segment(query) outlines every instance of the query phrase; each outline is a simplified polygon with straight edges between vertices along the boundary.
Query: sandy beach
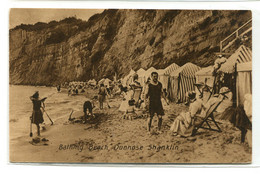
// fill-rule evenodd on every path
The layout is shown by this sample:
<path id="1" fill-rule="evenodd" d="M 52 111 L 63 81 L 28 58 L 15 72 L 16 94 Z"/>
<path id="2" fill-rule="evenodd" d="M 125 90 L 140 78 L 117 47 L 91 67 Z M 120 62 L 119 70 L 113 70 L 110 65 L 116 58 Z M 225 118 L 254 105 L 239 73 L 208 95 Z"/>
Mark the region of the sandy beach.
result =
<path id="1" fill-rule="evenodd" d="M 98 102 L 95 103 L 96 108 L 94 110 L 95 118 L 86 124 L 79 122 L 72 122 L 68 121 L 69 115 L 73 111 L 72 118 L 78 118 L 83 115 L 82 108 L 84 101 L 91 98 L 97 94 L 97 90 L 87 89 L 86 92 L 75 96 L 69 96 L 64 88 L 60 94 L 55 88 L 45 87 L 10 86 L 10 111 L 9 115 L 10 141 L 10 148 L 9 153 L 11 162 L 43 162 L 66 163 L 251 163 L 251 150 L 247 143 L 240 144 L 240 131 L 229 123 L 225 121 L 218 122 L 222 130 L 222 133 L 202 129 L 192 138 L 184 138 L 171 136 L 169 130 L 173 120 L 177 117 L 180 112 L 187 111 L 188 107 L 183 104 L 170 103 L 170 105 L 164 105 L 165 115 L 163 118 L 162 133 L 158 134 L 155 132 L 149 135 L 146 130 L 146 117 L 141 117 L 131 120 L 122 119 L 122 112 L 118 111 L 122 99 L 121 95 L 109 98 L 110 108 L 105 107 L 102 111 L 98 107 Z M 40 93 L 40 97 L 48 97 L 45 103 L 46 107 L 45 110 L 54 122 L 53 126 L 44 112 L 45 128 L 47 129 L 41 132 L 41 137 L 50 140 L 42 144 L 33 145 L 28 142 L 33 139 L 29 136 L 30 122 L 29 118 L 32 112 L 32 104 L 29 98 L 37 89 Z M 156 130 L 157 121 L 156 116 L 153 122 L 153 129 Z M 33 124 L 33 137 L 36 137 L 36 126 Z"/>

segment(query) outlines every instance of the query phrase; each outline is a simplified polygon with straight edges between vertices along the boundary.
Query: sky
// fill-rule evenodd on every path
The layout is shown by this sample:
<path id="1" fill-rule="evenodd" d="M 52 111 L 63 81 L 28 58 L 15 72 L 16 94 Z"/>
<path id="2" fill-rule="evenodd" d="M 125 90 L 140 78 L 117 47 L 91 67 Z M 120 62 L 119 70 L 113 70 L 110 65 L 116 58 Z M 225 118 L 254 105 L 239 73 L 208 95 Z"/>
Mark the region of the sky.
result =
<path id="1" fill-rule="evenodd" d="M 67 17 L 77 16 L 76 17 L 83 20 L 87 20 L 94 14 L 103 12 L 103 9 L 41 9 L 33 8 L 35 9 L 25 8 L 11 8 L 9 12 L 9 29 L 13 28 L 18 25 L 22 24 L 34 24 L 38 22 L 43 22 L 47 23 L 53 20 L 59 21 Z"/>

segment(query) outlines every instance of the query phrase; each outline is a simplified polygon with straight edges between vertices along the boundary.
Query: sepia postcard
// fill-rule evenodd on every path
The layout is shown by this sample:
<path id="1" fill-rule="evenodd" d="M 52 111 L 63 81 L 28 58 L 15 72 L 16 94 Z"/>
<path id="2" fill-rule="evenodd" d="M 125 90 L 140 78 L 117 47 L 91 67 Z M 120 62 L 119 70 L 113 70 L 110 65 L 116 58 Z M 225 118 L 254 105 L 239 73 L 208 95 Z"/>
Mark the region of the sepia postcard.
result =
<path id="1" fill-rule="evenodd" d="M 127 164 L 248 164 L 252 162 L 252 12 L 248 10 L 174 10 L 152 9 L 68 9 L 12 8 L 9 15 L 9 162 L 52 163 Z"/>

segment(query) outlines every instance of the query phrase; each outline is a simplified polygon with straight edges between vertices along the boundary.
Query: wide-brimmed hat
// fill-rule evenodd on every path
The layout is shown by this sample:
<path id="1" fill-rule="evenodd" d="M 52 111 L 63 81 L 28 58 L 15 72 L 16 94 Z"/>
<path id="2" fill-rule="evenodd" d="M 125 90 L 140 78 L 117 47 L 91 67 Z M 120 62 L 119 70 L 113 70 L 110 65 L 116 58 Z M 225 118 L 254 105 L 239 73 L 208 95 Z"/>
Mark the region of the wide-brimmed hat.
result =
<path id="1" fill-rule="evenodd" d="M 219 94 L 224 94 L 230 92 L 230 89 L 227 87 L 222 87 L 220 90 Z"/>

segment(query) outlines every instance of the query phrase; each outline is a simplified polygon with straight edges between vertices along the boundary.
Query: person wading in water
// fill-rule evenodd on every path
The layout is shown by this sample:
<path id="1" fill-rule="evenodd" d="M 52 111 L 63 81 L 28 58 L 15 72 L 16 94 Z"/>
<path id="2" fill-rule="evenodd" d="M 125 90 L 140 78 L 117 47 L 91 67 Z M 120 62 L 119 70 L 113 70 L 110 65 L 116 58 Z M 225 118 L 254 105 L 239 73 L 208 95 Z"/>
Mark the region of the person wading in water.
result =
<path id="1" fill-rule="evenodd" d="M 162 90 L 162 85 L 158 80 L 158 73 L 156 72 L 152 72 L 151 75 L 151 79 L 152 79 L 148 85 L 148 89 L 146 91 L 145 98 L 148 98 L 149 104 L 149 110 L 150 116 L 147 121 L 148 126 L 147 129 L 149 132 L 149 134 L 151 130 L 152 120 L 155 113 L 156 113 L 158 118 L 158 133 L 161 133 L 162 119 L 163 114 L 164 116 L 164 111 L 162 106 L 161 97 L 162 96 L 168 104 L 168 103 L 164 95 L 163 88 Z"/>
<path id="2" fill-rule="evenodd" d="M 31 118 L 31 123 L 34 123 L 37 127 L 37 135 L 40 136 L 40 125 L 38 125 L 44 122 L 43 115 L 41 108 L 42 107 L 44 108 L 45 107 L 44 102 L 47 97 L 46 97 L 42 99 L 39 98 L 39 93 L 37 90 L 30 98 L 33 104 L 33 112 Z"/>

